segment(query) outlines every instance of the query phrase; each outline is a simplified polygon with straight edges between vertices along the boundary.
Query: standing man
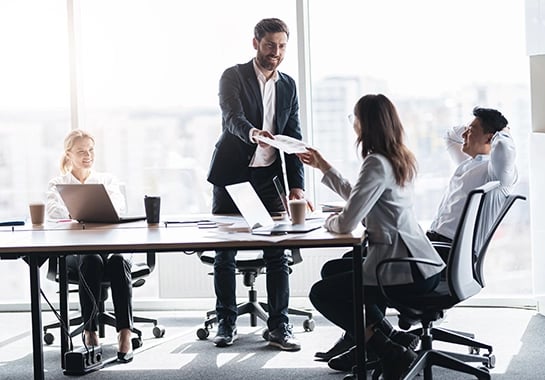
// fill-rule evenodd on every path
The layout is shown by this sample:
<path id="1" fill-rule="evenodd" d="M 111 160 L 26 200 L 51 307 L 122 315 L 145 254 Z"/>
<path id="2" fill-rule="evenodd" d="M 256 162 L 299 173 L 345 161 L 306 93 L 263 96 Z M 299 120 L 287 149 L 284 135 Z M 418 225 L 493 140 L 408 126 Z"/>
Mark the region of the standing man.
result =
<path id="1" fill-rule="evenodd" d="M 256 51 L 256 57 L 247 63 L 236 65 L 225 70 L 220 80 L 219 96 L 222 113 L 222 132 L 215 147 L 207 180 L 214 185 L 212 212 L 216 214 L 240 213 L 226 191 L 225 185 L 249 181 L 270 213 L 283 210 L 283 206 L 274 186 L 273 177 L 283 178 L 282 159 L 278 150 L 256 139 L 260 136 L 274 138 L 275 133 L 301 139 L 298 101 L 295 82 L 291 77 L 277 70 L 284 57 L 289 37 L 289 30 L 284 22 L 276 18 L 262 19 L 254 28 L 253 46 Z M 285 350 L 295 351 L 300 349 L 300 344 L 294 336 L 288 318 L 289 286 L 289 271 L 287 259 L 282 249 L 263 249 L 267 275 L 269 345 Z M 214 270 L 214 280 L 218 329 L 214 342 L 219 347 L 230 346 L 237 338 L 236 320 L 237 316 L 235 269 L 236 250 L 218 250 L 215 255 Z M 304 199 L 304 172 L 302 164 L 296 155 L 284 155 L 290 199 Z"/>

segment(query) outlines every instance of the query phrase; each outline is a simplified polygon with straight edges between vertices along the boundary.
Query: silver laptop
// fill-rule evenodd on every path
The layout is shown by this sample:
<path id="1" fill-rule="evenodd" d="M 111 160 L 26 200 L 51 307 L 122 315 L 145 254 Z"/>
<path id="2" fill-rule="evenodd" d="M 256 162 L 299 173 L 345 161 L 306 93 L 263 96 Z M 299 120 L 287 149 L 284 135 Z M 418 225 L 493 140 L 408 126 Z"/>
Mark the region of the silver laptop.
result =
<path id="1" fill-rule="evenodd" d="M 264 235 L 294 233 L 306 233 L 320 228 L 323 224 L 323 220 L 313 220 L 301 225 L 294 225 L 289 222 L 275 222 L 267 210 L 252 186 L 248 181 L 236 184 L 224 186 L 248 225 L 252 234 L 260 234 Z"/>
<path id="2" fill-rule="evenodd" d="M 117 212 L 103 184 L 57 184 L 56 187 L 67 208 L 71 218 L 80 222 L 99 223 L 121 223 L 147 219 L 143 215 L 134 216 L 126 216 L 120 217 Z"/>

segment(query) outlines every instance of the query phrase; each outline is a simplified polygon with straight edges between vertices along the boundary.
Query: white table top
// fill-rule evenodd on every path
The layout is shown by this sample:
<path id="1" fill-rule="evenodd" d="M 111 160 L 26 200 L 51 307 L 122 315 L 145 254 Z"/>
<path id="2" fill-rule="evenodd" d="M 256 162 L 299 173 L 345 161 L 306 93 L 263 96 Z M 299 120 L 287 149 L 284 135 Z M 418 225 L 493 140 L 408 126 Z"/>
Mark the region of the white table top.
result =
<path id="1" fill-rule="evenodd" d="M 116 224 L 80 224 L 76 222 L 49 222 L 39 227 L 30 225 L 0 228 L 0 254 L 56 253 L 100 251 L 116 252 L 157 251 L 176 251 L 209 250 L 220 248 L 228 248 L 249 249 L 275 246 L 282 247 L 300 247 L 354 246 L 359 243 L 363 234 L 363 227 L 349 234 L 333 234 L 322 228 L 303 234 L 291 234 L 267 236 L 253 235 L 247 232 L 225 232 L 216 227 L 205 224 L 200 226 L 196 223 L 166 224 L 162 221 L 158 226 L 148 226 L 145 221 Z M 221 223 L 230 222 L 241 223 L 241 218 L 206 215 L 187 215 L 181 217 L 164 219 L 172 221 L 209 220 Z"/>

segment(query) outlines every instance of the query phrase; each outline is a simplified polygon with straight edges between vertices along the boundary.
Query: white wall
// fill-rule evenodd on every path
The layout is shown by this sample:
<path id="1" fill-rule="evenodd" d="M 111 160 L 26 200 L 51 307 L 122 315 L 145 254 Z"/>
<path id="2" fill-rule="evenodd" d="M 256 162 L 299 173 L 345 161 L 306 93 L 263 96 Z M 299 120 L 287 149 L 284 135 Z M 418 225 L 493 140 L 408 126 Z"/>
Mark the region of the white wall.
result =
<path id="1" fill-rule="evenodd" d="M 545 177 L 543 173 L 545 158 L 545 39 L 545 0 L 526 0 L 526 14 L 527 52 L 530 60 L 532 119 L 532 132 L 530 136 L 530 197 L 532 248 L 534 288 L 534 293 L 540 313 L 545 314 L 545 254 L 545 196 Z"/>

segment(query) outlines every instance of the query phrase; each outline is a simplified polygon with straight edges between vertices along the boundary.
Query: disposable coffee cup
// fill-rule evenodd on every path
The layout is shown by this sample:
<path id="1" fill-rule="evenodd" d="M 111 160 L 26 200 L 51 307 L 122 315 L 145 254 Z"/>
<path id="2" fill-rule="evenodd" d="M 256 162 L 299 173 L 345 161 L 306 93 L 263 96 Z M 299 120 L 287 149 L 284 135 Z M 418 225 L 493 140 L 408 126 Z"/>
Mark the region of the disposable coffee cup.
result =
<path id="1" fill-rule="evenodd" d="M 306 200 L 302 199 L 296 200 L 289 200 L 289 207 L 292 224 L 304 224 L 305 222 L 307 204 Z"/>
<path id="2" fill-rule="evenodd" d="M 160 196 L 148 196 L 146 195 L 144 199 L 144 204 L 145 208 L 146 218 L 148 225 L 158 225 L 160 220 Z"/>
<path id="3" fill-rule="evenodd" d="M 34 203 L 30 203 L 29 205 L 29 209 L 31 221 L 33 225 L 38 226 L 43 225 L 45 216 L 45 204 L 40 202 L 36 202 Z"/>

